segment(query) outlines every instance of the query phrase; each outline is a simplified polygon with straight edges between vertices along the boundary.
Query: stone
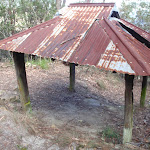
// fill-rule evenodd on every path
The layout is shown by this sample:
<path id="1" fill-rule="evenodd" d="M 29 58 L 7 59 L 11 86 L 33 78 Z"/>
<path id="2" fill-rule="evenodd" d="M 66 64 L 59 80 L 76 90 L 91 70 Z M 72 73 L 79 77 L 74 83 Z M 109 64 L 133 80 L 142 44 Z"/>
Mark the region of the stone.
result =
<path id="1" fill-rule="evenodd" d="M 87 105 L 94 106 L 100 106 L 100 102 L 98 100 L 90 98 L 87 98 L 83 100 Z"/>
<path id="2" fill-rule="evenodd" d="M 33 136 L 26 136 L 22 138 L 22 144 L 23 146 L 31 148 L 32 150 L 36 150 L 41 149 L 44 147 L 45 143 L 45 139 L 39 137 Z M 32 144 L 33 143 L 35 144 Z"/>
<path id="3" fill-rule="evenodd" d="M 56 145 L 52 145 L 52 146 L 47 149 L 49 150 L 59 150 L 61 149 L 57 146 L 59 145 L 54 144 Z"/>
<path id="4" fill-rule="evenodd" d="M 19 96 L 15 90 L 15 92 L 9 91 L 0 91 L 0 101 L 2 102 L 6 101 L 7 102 L 14 102 L 19 101 Z"/>
<path id="5" fill-rule="evenodd" d="M 116 146 L 115 144 L 115 149 L 118 150 L 122 149 L 121 148 L 121 146 L 117 144 Z"/>
<path id="6" fill-rule="evenodd" d="M 2 90 L 0 90 L 0 95 L 1 97 L 4 93 L 4 91 Z"/>

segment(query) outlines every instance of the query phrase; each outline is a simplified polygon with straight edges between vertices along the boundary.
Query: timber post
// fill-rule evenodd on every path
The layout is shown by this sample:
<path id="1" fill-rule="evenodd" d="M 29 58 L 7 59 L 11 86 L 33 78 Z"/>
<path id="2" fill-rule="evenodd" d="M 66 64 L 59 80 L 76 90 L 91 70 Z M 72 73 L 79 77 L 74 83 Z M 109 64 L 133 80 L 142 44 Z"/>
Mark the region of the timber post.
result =
<path id="1" fill-rule="evenodd" d="M 148 77 L 147 76 L 143 76 L 142 86 L 141 93 L 140 103 L 140 107 L 143 108 L 145 105 L 146 93 L 147 87 L 147 83 Z"/>
<path id="2" fill-rule="evenodd" d="M 123 144 L 128 143 L 126 142 L 131 142 L 132 138 L 133 121 L 133 85 L 134 75 L 130 75 L 126 74 L 125 77 L 125 101 L 124 116 L 124 122 L 123 137 Z"/>
<path id="3" fill-rule="evenodd" d="M 74 63 L 70 63 L 70 83 L 69 90 L 71 91 L 75 91 L 75 64 Z"/>
<path id="4" fill-rule="evenodd" d="M 16 73 L 18 86 L 20 94 L 20 98 L 22 107 L 24 111 L 31 111 L 31 107 L 29 94 L 27 80 L 26 76 L 25 63 L 24 58 L 24 54 L 22 53 L 13 52 L 13 58 L 15 66 Z"/>

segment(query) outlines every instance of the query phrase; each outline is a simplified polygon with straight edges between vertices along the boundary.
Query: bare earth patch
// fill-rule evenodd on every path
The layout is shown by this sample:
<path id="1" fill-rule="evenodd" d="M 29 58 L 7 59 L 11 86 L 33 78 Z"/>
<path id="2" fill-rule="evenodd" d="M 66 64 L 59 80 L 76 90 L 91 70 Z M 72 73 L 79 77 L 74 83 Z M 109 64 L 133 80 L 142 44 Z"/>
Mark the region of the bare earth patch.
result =
<path id="1" fill-rule="evenodd" d="M 85 149 L 90 150 L 111 150 L 116 149 L 121 150 L 136 149 L 148 149 L 150 145 L 150 99 L 149 101 L 150 89 L 148 84 L 146 107 L 143 111 L 139 109 L 139 100 L 140 98 L 141 82 L 135 78 L 134 95 L 134 119 L 133 142 L 124 147 L 121 143 L 122 140 L 124 104 L 124 80 L 120 75 L 109 72 L 99 70 L 93 67 L 79 66 L 76 67 L 76 91 L 71 93 L 68 89 L 69 81 L 69 67 L 59 62 L 51 63 L 49 70 L 43 70 L 37 67 L 27 67 L 27 76 L 31 101 L 33 109 L 32 114 L 25 115 L 21 112 L 21 108 L 19 100 L 19 95 L 17 89 L 17 85 L 14 67 L 9 64 L 4 63 L 0 63 L 0 127 L 1 125 L 0 134 L 0 149 L 17 150 L 17 149 L 26 150 L 26 149 L 33 150 L 81 150 Z M 115 132 L 111 138 L 104 136 L 105 132 L 107 128 L 112 128 Z"/>

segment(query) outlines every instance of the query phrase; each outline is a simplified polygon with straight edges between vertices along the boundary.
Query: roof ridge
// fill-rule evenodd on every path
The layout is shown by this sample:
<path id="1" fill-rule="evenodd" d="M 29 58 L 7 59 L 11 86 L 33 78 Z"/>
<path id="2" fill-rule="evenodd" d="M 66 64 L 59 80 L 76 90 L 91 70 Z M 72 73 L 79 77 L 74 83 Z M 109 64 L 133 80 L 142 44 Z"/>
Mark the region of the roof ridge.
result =
<path id="1" fill-rule="evenodd" d="M 111 6 L 112 7 L 116 4 L 114 3 L 72 3 L 67 7 L 95 7 L 93 6 L 97 7 L 99 6 L 110 7 Z"/>

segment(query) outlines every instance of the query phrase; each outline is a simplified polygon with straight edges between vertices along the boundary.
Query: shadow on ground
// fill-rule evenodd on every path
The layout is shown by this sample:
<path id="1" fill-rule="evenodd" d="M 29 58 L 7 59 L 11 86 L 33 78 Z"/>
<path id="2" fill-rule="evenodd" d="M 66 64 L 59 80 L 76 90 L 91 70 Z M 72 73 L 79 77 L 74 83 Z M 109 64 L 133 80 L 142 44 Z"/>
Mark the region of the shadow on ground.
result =
<path id="1" fill-rule="evenodd" d="M 29 84 L 31 87 L 31 101 L 33 108 L 34 109 L 43 113 L 42 119 L 49 121 L 50 123 L 60 127 L 65 124 L 75 127 L 81 130 L 90 133 L 94 133 L 96 137 L 97 136 L 96 134 L 101 131 L 108 126 L 113 126 L 113 127 L 118 125 L 121 126 L 123 125 L 123 109 L 112 102 L 104 98 L 102 95 L 98 94 L 98 90 L 89 83 L 77 79 L 76 83 L 75 92 L 70 92 L 68 88 L 69 82 L 68 84 L 69 78 L 66 77 L 62 78 L 64 77 L 51 76 L 38 81 L 33 85 L 33 81 Z M 114 121 L 118 120 L 120 121 L 114 124 Z"/>

